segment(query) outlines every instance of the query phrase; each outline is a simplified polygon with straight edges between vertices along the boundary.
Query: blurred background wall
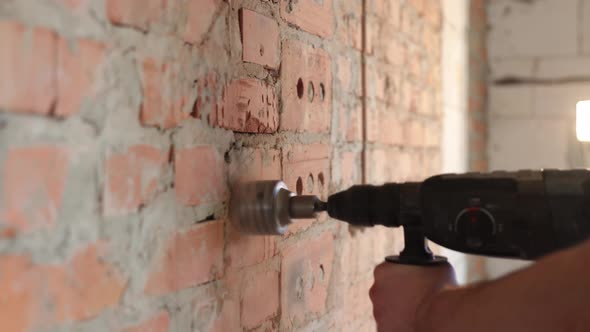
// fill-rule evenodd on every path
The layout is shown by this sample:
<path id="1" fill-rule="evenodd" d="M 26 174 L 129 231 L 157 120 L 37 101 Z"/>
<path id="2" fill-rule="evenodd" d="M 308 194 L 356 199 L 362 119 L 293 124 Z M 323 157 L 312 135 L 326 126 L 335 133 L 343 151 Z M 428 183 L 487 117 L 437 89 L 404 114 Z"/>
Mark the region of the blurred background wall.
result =
<path id="1" fill-rule="evenodd" d="M 491 170 L 514 170 L 532 168 L 566 168 L 587 167 L 585 146 L 576 140 L 575 129 L 576 102 L 590 99 L 590 0 L 533 0 L 527 1 L 505 0 L 487 1 L 489 32 L 488 36 L 489 64 L 489 142 L 488 146 L 489 166 Z M 486 276 L 493 278 L 525 264 L 517 261 L 486 259 Z"/>

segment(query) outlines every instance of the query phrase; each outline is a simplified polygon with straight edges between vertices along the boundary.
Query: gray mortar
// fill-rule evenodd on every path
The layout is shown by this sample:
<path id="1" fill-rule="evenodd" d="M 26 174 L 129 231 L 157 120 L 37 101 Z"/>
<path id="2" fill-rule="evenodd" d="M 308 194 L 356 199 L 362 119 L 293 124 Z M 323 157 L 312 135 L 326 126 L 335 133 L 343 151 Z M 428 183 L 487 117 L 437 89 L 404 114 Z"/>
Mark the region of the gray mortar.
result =
<path id="1" fill-rule="evenodd" d="M 227 151 L 231 159 L 248 159 L 247 151 L 251 148 L 284 149 L 303 144 L 321 143 L 333 145 L 329 186 L 330 192 L 341 189 L 341 165 L 334 156 L 341 151 L 361 151 L 362 143 L 340 142 L 335 134 L 343 110 L 355 107 L 359 101 L 355 91 L 340 91 L 338 82 L 336 54 L 352 59 L 351 84 L 355 88 L 360 78 L 361 59 L 358 51 L 341 44 L 338 35 L 340 19 L 348 8 L 334 0 L 334 35 L 326 40 L 294 28 L 281 18 L 278 2 L 251 0 L 223 2 L 206 36 L 200 43 L 202 47 L 194 47 L 174 36 L 187 20 L 185 14 L 175 17 L 171 12 L 165 13 L 164 23 L 150 24 L 149 33 L 136 28 L 112 26 L 106 17 L 104 0 L 88 1 L 90 8 L 79 13 L 70 11 L 55 1 L 23 0 L 5 0 L 0 3 L 0 18 L 8 18 L 23 22 L 26 26 L 50 28 L 70 41 L 80 38 L 88 38 L 108 43 L 106 59 L 101 72 L 96 98 L 84 100 L 81 113 L 64 120 L 11 113 L 0 113 L 0 142 L 10 142 L 0 145 L 0 173 L 9 147 L 39 144 L 61 144 L 72 149 L 65 191 L 57 223 L 54 227 L 9 239 L 0 239 L 0 253 L 29 253 L 38 263 L 61 263 L 89 244 L 103 239 L 109 243 L 110 254 L 104 258 L 129 278 L 124 295 L 119 305 L 83 322 L 69 323 L 58 328 L 50 327 L 45 330 L 70 331 L 110 330 L 136 324 L 162 309 L 171 313 L 172 331 L 202 328 L 203 318 L 220 311 L 223 302 L 230 294 L 222 292 L 224 280 L 215 281 L 160 297 L 143 295 L 143 289 L 154 259 L 166 245 L 170 235 L 212 215 L 219 219 L 227 215 L 226 207 L 229 196 L 220 202 L 192 207 L 177 207 L 172 186 L 174 164 L 169 164 L 158 184 L 158 190 L 137 213 L 116 217 L 103 218 L 100 202 L 105 179 L 104 162 L 109 154 L 124 151 L 133 144 L 151 144 L 164 150 L 172 146 L 177 149 L 203 144 L 214 145 L 222 158 Z M 183 110 L 188 114 L 197 95 L 191 81 L 214 69 L 219 75 L 218 87 L 233 79 L 246 76 L 256 77 L 276 86 L 275 92 L 279 99 L 281 95 L 280 70 L 267 70 L 258 65 L 242 63 L 241 44 L 238 11 L 242 6 L 277 19 L 281 40 L 296 39 L 325 50 L 331 55 L 333 77 L 331 134 L 320 134 L 281 132 L 273 134 L 256 135 L 212 128 L 205 119 L 187 119 L 177 128 L 166 130 L 141 126 L 138 117 L 142 97 L 141 78 L 141 62 L 146 56 L 180 63 L 183 75 L 179 86 L 186 91 L 188 101 Z M 279 250 L 326 231 L 336 234 L 332 280 L 338 280 L 343 243 L 348 239 L 347 228 L 333 221 L 326 221 L 299 233 L 277 240 Z M 329 314 L 317 321 L 301 326 L 302 330 L 332 329 L 334 324 Z M 327 310 L 333 312 L 339 305 L 337 283 L 330 283 Z M 280 257 L 276 256 L 259 265 L 257 269 L 280 269 Z M 202 298 L 221 298 L 200 313 L 196 308 Z M 376 55 L 368 57 L 369 63 L 384 64 Z M 228 167 L 228 184 L 233 175 Z M 272 321 L 277 327 L 279 318 Z M 377 144 L 368 147 L 382 147 Z"/>

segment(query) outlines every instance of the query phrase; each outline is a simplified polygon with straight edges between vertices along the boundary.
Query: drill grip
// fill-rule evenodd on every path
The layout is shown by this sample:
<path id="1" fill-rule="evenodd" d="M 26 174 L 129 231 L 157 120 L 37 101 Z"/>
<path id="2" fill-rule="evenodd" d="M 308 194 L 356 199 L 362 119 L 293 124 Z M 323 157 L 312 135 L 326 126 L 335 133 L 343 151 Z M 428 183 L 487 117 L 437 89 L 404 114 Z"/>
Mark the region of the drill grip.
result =
<path id="1" fill-rule="evenodd" d="M 357 185 L 352 187 L 347 190 L 331 195 L 328 199 L 328 213 L 331 217 L 351 224 L 357 226 L 371 227 L 377 225 L 383 225 L 389 227 L 396 227 L 400 226 L 399 222 L 400 192 L 400 185 L 392 183 L 381 186 L 365 185 Z"/>

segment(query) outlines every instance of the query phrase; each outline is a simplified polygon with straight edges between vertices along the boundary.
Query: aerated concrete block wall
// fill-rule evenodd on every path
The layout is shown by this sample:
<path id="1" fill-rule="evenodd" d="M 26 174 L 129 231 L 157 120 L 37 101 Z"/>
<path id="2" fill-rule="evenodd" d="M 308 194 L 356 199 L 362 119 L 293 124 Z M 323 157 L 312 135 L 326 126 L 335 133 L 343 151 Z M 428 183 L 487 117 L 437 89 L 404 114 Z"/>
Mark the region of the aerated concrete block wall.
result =
<path id="1" fill-rule="evenodd" d="M 441 93 L 441 10 L 439 0 L 296 0 L 5 0 L 0 3 L 0 331 L 292 331 L 363 331 L 375 329 L 368 294 L 374 266 L 402 246 L 399 230 L 356 229 L 324 217 L 299 223 L 285 237 L 250 237 L 239 234 L 227 221 L 230 183 L 243 179 L 283 179 L 293 191 L 323 196 L 357 183 L 418 180 L 440 171 Z"/>
<path id="2" fill-rule="evenodd" d="M 588 145 L 577 142 L 575 130 L 576 102 L 590 99 L 590 0 L 550 0 L 518 1 L 496 0 L 488 2 L 488 19 L 490 28 L 488 46 L 490 54 L 489 101 L 489 130 L 490 136 L 488 148 L 490 168 L 510 170 L 544 168 L 588 168 Z M 522 266 L 520 262 L 500 260 L 487 260 L 488 277 L 497 277 Z"/>

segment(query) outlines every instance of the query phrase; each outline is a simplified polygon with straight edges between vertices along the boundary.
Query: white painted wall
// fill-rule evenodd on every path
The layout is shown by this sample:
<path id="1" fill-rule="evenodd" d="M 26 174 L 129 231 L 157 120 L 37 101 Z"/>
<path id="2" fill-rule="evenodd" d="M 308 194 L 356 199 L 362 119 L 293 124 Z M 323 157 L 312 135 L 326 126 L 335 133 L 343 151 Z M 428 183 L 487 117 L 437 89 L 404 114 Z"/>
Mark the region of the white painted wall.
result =
<path id="1" fill-rule="evenodd" d="M 490 60 L 489 113 L 489 143 L 488 150 L 491 169 L 516 170 L 530 168 L 567 168 L 585 166 L 583 159 L 577 155 L 584 150 L 575 139 L 575 106 L 578 100 L 590 99 L 590 0 L 488 0 L 488 18 L 489 26 L 488 47 Z M 521 261 L 487 260 L 487 272 L 489 277 L 494 278 L 524 265 Z M 498 84 L 502 80 L 511 80 L 514 84 Z"/>
<path id="2" fill-rule="evenodd" d="M 444 18 L 442 40 L 442 80 L 443 102 L 442 172 L 462 173 L 468 171 L 468 130 L 467 123 L 468 77 L 468 35 L 467 31 L 469 0 L 442 0 Z M 458 281 L 463 284 L 467 279 L 468 261 L 465 255 L 445 249 L 442 253 L 449 258 L 455 269 Z"/>
<path id="3" fill-rule="evenodd" d="M 469 0 L 443 0 L 443 16 L 442 71 L 443 115 L 442 156 L 443 172 L 465 172 L 468 168 L 467 104 L 468 96 L 468 35 L 467 31 Z"/>

